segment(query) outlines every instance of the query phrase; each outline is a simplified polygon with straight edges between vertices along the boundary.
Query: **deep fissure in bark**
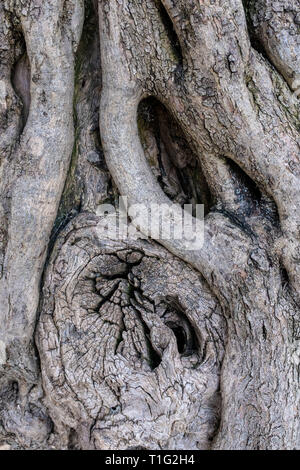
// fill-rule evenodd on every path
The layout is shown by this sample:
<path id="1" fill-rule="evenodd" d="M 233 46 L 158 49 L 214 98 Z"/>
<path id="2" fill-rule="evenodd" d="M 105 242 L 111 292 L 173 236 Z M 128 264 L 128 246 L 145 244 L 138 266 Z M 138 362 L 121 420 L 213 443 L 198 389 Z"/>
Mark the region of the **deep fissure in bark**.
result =
<path id="1" fill-rule="evenodd" d="M 29 59 L 26 50 L 26 46 L 24 37 L 20 34 L 19 44 L 20 42 L 20 48 L 22 52 L 20 57 L 14 65 L 12 71 L 11 81 L 14 89 L 16 93 L 20 98 L 22 102 L 22 117 L 21 121 L 20 134 L 21 134 L 26 124 L 29 112 L 31 98 L 30 97 L 30 79 L 31 81 L 30 64 Z"/>
<path id="2" fill-rule="evenodd" d="M 204 204 L 206 213 L 209 211 L 212 205 L 212 196 L 202 170 L 201 165 L 186 139 L 183 132 L 167 110 L 159 101 L 152 97 L 148 97 L 139 103 L 137 114 L 137 118 L 140 138 L 149 164 L 161 187 L 171 200 L 181 205 L 188 204 Z"/>

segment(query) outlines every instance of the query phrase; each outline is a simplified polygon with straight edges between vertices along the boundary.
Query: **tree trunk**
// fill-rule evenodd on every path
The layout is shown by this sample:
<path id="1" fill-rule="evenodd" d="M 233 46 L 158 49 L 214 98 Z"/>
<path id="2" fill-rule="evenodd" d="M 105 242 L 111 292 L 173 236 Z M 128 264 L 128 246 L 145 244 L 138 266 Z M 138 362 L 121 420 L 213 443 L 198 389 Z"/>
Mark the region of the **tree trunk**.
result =
<path id="1" fill-rule="evenodd" d="M 300 337 L 299 163 L 300 9 L 298 0 L 84 0 L 3 0 L 0 5 L 0 448 L 37 449 L 300 449 L 299 391 Z M 132 221 L 140 236 L 121 238 L 111 230 L 114 220 L 99 213 L 102 204 L 116 204 L 119 195 L 128 197 L 128 204 L 165 205 L 163 224 L 175 224 L 184 204 L 204 204 L 204 243 L 201 248 L 187 249 L 187 240 L 148 239 L 145 220 Z"/>

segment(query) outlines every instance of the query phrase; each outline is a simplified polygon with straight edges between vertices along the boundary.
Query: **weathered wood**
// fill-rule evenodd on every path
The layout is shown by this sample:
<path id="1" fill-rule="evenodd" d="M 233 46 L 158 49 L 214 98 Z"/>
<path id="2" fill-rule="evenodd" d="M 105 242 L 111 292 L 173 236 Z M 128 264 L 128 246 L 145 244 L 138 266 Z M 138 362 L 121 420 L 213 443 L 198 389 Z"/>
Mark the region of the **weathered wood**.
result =
<path id="1" fill-rule="evenodd" d="M 300 274 L 299 227 L 299 104 L 293 95 L 299 71 L 299 3 L 295 0 L 224 1 L 194 0 L 85 0 L 85 16 L 81 0 L 5 1 L 0 4 L 0 273 L 0 443 L 18 448 L 125 448 L 299 449 L 299 293 Z M 116 240 L 98 231 L 103 219 L 95 215 L 100 202 L 114 202 L 118 194 L 126 195 L 130 203 L 178 204 L 178 215 L 183 201 L 206 203 L 204 247 L 187 252 L 185 240 Z M 138 228 L 145 233 L 147 227 L 141 223 Z M 163 222 L 170 223 L 171 210 Z"/>

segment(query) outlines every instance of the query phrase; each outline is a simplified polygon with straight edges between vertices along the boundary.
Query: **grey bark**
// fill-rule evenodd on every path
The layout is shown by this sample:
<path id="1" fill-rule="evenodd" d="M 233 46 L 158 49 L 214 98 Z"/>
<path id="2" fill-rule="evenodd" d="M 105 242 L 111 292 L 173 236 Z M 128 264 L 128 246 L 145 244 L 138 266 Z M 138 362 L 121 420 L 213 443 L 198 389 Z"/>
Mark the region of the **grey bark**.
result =
<path id="1" fill-rule="evenodd" d="M 299 103 L 293 94 L 299 74 L 299 4 L 294 0 L 285 1 L 131 0 L 90 0 L 5 1 L 0 4 L 0 319 L 0 442 L 12 448 L 151 449 L 299 449 L 299 294 L 300 268 L 299 261 Z M 183 202 L 205 203 L 205 242 L 201 250 L 186 251 L 186 241 L 117 240 L 104 230 L 107 220 L 97 215 L 98 204 L 115 201 L 119 194 L 128 196 L 129 203 L 177 203 L 179 216 Z M 170 223 L 171 213 L 167 208 L 165 222 Z M 138 228 L 144 234 L 147 228 L 141 221 Z"/>

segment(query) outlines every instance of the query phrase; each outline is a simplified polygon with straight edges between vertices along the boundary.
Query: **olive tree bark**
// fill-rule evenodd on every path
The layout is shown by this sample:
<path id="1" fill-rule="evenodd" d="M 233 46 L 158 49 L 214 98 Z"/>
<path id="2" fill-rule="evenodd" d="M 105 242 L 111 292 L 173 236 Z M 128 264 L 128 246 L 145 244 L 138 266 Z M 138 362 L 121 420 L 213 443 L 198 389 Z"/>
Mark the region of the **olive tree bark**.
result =
<path id="1" fill-rule="evenodd" d="M 297 0 L 84 0 L 4 0 L 0 6 L 0 423 L 0 448 L 49 449 L 300 449 L 299 393 L 300 335 L 299 163 L 300 9 Z M 140 236 L 120 239 L 113 229 L 114 218 L 100 215 L 99 205 L 116 203 L 119 194 L 128 198 L 128 204 L 165 205 L 163 225 L 174 226 L 184 204 L 205 204 L 204 247 L 188 251 L 186 240 L 148 239 L 145 220 L 134 221 Z"/>

